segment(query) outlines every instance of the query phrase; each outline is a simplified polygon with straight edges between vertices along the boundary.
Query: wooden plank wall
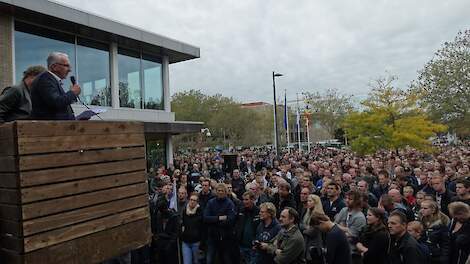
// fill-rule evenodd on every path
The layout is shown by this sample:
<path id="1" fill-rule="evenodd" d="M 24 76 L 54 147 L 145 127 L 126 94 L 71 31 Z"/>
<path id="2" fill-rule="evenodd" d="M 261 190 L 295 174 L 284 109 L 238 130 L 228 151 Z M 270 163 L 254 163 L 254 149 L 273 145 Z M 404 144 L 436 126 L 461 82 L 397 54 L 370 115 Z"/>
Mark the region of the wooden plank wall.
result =
<path id="1" fill-rule="evenodd" d="M 0 147 L 0 254 L 14 263 L 95 263 L 144 245 L 150 241 L 150 230 L 147 189 L 145 171 L 146 167 L 143 124 L 135 122 L 69 121 L 60 122 L 48 121 L 19 121 L 0 126 L 0 142 L 10 142 L 4 147 Z M 111 246 L 98 240 L 106 241 L 113 238 Z M 80 248 L 72 248 L 80 244 Z"/>

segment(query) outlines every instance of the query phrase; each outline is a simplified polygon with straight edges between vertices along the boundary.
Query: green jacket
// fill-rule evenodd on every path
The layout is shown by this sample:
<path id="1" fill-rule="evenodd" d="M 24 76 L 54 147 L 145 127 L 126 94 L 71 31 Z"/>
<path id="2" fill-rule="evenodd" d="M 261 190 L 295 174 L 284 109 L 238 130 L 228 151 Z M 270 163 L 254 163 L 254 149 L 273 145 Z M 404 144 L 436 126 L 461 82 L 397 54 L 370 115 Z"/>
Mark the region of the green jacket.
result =
<path id="1" fill-rule="evenodd" d="M 19 119 L 26 119 L 30 117 L 32 107 L 31 104 L 30 92 L 23 81 L 18 85 L 5 88 L 0 96 L 0 123 L 5 122 L 11 121 Z"/>
<path id="2" fill-rule="evenodd" d="M 278 234 L 269 244 L 267 249 L 268 253 L 275 255 L 274 259 L 275 263 L 280 264 L 290 264 L 305 263 L 304 254 L 305 248 L 304 239 L 297 225 L 295 225 L 288 230 L 282 229 Z M 280 254 L 275 254 L 277 248 L 281 250 Z"/>

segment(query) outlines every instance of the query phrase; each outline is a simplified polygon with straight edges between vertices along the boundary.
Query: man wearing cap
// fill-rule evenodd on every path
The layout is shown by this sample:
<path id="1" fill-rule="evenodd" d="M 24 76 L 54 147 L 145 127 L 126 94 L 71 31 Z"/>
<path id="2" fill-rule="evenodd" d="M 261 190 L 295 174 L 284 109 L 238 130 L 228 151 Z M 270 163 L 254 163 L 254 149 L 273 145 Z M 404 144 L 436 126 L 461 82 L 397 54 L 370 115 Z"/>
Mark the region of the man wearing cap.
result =
<path id="1" fill-rule="evenodd" d="M 5 88 L 0 96 L 0 123 L 12 121 L 20 119 L 26 119 L 30 116 L 32 107 L 31 104 L 31 95 L 30 88 L 31 90 L 31 85 L 36 76 L 46 71 L 45 67 L 38 65 L 29 67 L 24 71 L 23 76 L 21 83 L 15 86 L 7 87 Z"/>

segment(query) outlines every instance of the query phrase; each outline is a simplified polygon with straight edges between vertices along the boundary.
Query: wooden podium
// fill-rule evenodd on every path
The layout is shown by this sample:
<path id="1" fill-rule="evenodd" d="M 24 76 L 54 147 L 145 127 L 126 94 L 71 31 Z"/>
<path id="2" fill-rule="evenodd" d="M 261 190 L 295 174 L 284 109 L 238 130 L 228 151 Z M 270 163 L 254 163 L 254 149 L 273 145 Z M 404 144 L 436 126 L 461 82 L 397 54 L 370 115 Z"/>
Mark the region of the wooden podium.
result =
<path id="1" fill-rule="evenodd" d="M 149 244 L 151 236 L 145 168 L 146 168 L 143 123 L 132 122 L 72 121 L 17 121 L 0 125 L 0 263 L 97 263 Z"/>

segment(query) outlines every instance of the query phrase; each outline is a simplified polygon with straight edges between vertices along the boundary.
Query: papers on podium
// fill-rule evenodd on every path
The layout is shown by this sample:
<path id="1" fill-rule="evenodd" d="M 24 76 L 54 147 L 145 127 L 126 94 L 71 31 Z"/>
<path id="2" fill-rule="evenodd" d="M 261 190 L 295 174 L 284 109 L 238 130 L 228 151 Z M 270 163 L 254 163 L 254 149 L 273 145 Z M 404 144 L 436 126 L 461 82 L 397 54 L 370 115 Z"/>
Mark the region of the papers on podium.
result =
<path id="1" fill-rule="evenodd" d="M 98 114 L 103 113 L 107 111 L 106 109 L 97 108 L 95 109 L 89 109 L 83 112 L 77 116 L 76 115 L 76 120 L 87 120 L 91 119 L 91 117 Z"/>

